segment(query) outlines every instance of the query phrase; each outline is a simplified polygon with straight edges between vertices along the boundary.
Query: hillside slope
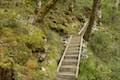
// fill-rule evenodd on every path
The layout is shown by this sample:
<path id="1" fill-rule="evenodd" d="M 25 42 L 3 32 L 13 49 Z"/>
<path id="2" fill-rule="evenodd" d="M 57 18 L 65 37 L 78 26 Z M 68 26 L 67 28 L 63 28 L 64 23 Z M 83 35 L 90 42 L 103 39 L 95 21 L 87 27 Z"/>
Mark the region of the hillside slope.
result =
<path id="1" fill-rule="evenodd" d="M 1 0 L 0 3 L 0 61 L 0 71 L 3 71 L 4 79 L 9 78 L 10 80 L 13 78 L 16 80 L 22 80 L 26 79 L 31 80 L 40 80 L 44 79 L 49 80 L 53 80 L 56 71 L 57 65 L 57 63 L 64 48 L 63 41 L 64 38 L 69 37 L 70 34 L 74 34 L 79 30 L 80 26 L 81 25 L 79 21 L 71 10 L 71 9 L 75 9 L 69 5 L 71 4 L 74 5 L 74 2 L 61 0 L 56 3 L 54 7 L 48 12 L 43 20 L 40 24 L 36 26 L 32 23 L 34 20 L 35 11 L 36 5 L 35 0 L 15 0 L 17 1 L 11 0 Z M 8 74 L 3 70 L 5 69 L 9 72 L 13 73 L 12 75 L 10 74 L 9 73 L 7 77 L 5 74 Z M 47 1 L 42 1 L 42 2 L 44 6 Z M 11 79 L 10 75 L 11 76 L 13 77 Z"/>

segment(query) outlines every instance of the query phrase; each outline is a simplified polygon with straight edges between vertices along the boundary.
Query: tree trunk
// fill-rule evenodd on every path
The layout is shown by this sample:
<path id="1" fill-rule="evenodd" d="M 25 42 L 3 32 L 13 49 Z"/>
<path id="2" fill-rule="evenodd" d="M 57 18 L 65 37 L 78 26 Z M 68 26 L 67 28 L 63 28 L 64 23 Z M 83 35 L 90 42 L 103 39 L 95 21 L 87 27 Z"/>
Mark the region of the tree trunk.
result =
<path id="1" fill-rule="evenodd" d="M 42 5 L 41 0 L 36 0 L 36 8 L 35 13 L 39 13 L 38 12 L 41 8 L 41 3 Z"/>
<path id="2" fill-rule="evenodd" d="M 96 21 L 97 23 L 98 17 L 99 19 L 98 15 L 98 11 L 100 8 L 101 0 L 94 0 L 93 3 L 92 11 L 88 25 L 87 29 L 85 33 L 84 38 L 87 42 L 89 39 L 90 33 L 91 35 L 92 28 L 94 25 Z"/>
<path id="3" fill-rule="evenodd" d="M 57 0 L 49 0 L 47 4 L 45 4 L 47 5 L 42 7 L 38 10 L 37 15 L 37 22 L 41 22 L 46 14 L 48 13 L 51 8 L 52 7 L 53 7 Z"/>
<path id="4" fill-rule="evenodd" d="M 117 19 L 116 13 L 118 13 L 120 0 L 113 0 L 113 4 L 112 8 L 113 14 L 111 16 L 111 23 L 116 22 L 116 17 Z"/>
<path id="5" fill-rule="evenodd" d="M 114 3 L 116 12 L 118 12 L 118 11 L 120 0 L 114 0 Z"/>

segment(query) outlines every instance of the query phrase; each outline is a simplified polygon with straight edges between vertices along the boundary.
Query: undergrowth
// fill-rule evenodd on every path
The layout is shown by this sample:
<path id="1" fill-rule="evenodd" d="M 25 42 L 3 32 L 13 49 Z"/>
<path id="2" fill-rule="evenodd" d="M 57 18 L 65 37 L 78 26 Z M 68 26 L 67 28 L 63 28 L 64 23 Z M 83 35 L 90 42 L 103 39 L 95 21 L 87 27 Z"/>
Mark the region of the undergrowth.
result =
<path id="1" fill-rule="evenodd" d="M 110 28 L 106 27 L 101 27 L 99 31 L 97 31 L 94 33 L 93 33 L 90 41 L 88 47 L 89 45 L 88 54 L 88 59 L 84 60 L 84 58 L 81 62 L 80 71 L 79 79 L 77 80 L 120 80 L 120 70 L 119 72 L 120 66 L 120 48 L 119 50 L 120 46 L 120 38 L 119 34 L 120 35 L 119 31 L 114 28 L 116 27 L 108 27 Z"/>

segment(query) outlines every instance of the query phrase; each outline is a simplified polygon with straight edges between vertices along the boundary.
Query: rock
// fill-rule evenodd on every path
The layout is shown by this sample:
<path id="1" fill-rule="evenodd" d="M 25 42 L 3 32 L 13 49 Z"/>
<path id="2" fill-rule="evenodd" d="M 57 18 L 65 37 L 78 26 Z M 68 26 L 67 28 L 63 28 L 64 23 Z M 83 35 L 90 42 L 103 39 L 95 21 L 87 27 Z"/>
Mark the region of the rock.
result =
<path id="1" fill-rule="evenodd" d="M 87 59 L 88 57 L 88 52 L 87 47 L 87 43 L 88 42 L 84 41 L 83 46 L 83 50 L 81 56 L 83 59 Z"/>
<path id="2" fill-rule="evenodd" d="M 53 61 L 51 60 L 48 61 L 49 64 L 53 64 Z"/>
<path id="3" fill-rule="evenodd" d="M 45 53 L 35 53 L 38 54 L 37 59 L 38 57 L 38 61 L 42 62 L 42 60 L 43 62 L 47 55 L 46 53 Z"/>
<path id="4" fill-rule="evenodd" d="M 42 71 L 46 72 L 46 69 L 43 67 L 41 67 Z"/>

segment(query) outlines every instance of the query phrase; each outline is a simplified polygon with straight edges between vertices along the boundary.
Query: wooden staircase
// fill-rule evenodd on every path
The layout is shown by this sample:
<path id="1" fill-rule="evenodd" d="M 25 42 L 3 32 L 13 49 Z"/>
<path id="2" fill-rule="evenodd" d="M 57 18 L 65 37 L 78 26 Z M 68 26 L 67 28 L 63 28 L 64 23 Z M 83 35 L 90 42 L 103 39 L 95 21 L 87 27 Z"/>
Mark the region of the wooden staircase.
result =
<path id="1" fill-rule="evenodd" d="M 78 35 L 71 36 L 68 44 L 65 50 L 58 66 L 56 79 L 54 80 L 76 80 L 78 76 L 79 71 L 80 61 L 81 54 L 83 41 L 83 36 L 87 28 L 87 23 L 89 22 L 86 22 L 83 27 L 80 31 Z"/>
<path id="2" fill-rule="evenodd" d="M 80 35 L 76 35 L 76 36 L 71 37 L 71 39 L 68 46 L 67 45 L 67 49 L 65 51 L 65 53 L 64 53 L 58 68 L 57 76 L 56 80 L 75 80 L 77 76 L 79 68 L 78 70 L 79 66 L 80 56 L 81 45 L 80 47 L 82 40 L 81 42 L 82 39 Z"/>

